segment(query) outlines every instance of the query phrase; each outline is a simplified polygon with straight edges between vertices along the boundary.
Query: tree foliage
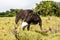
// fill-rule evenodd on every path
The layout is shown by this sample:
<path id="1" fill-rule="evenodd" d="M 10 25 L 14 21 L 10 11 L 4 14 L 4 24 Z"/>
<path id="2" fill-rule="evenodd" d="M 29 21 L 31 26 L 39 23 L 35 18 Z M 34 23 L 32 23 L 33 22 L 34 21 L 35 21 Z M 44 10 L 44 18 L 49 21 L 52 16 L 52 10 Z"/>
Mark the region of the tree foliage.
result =
<path id="1" fill-rule="evenodd" d="M 60 9 L 57 5 L 56 2 L 50 1 L 43 1 L 39 3 L 36 3 L 36 7 L 35 7 L 34 11 L 39 13 L 39 14 L 44 16 L 51 15 L 49 16 L 55 15 L 56 16 L 60 16 Z"/>
<path id="2" fill-rule="evenodd" d="M 0 17 L 11 17 L 15 16 L 16 12 L 20 10 L 21 9 L 10 9 L 10 11 L 8 10 L 5 12 L 0 12 Z"/>

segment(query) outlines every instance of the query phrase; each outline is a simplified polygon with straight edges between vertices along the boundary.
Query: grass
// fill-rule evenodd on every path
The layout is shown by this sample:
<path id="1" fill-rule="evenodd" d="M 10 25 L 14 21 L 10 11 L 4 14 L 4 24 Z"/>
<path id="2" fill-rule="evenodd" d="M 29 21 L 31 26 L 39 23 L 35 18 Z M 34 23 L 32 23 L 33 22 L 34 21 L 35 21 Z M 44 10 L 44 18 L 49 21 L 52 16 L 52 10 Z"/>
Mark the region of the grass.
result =
<path id="1" fill-rule="evenodd" d="M 50 31 L 46 33 L 45 32 L 41 32 L 38 24 L 36 25 L 31 25 L 30 30 L 31 31 L 27 31 L 27 29 L 24 30 L 26 31 L 22 31 L 20 25 L 21 27 L 21 20 L 18 24 L 18 28 L 20 27 L 20 29 L 19 30 L 17 28 L 17 31 L 19 31 L 19 33 L 19 37 L 17 37 L 21 40 L 60 40 L 60 31 L 54 32 L 50 32 Z M 17 40 L 12 32 L 15 24 L 15 17 L 0 17 L 0 40 Z M 47 17 L 40 17 L 42 18 L 43 30 L 47 29 L 46 30 L 50 27 L 52 28 L 53 27 L 57 27 L 60 23 L 60 18 L 59 17 L 51 16 L 52 17 L 49 16 Z"/>

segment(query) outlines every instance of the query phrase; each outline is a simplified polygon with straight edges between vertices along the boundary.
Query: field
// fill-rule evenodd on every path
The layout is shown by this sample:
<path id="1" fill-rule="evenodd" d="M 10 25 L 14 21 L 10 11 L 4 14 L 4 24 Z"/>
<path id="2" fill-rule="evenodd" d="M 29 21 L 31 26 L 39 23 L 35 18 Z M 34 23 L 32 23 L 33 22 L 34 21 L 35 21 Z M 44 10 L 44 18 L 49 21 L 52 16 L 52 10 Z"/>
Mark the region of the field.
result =
<path id="1" fill-rule="evenodd" d="M 51 31 L 46 32 L 48 33 L 44 32 L 41 32 L 38 24 L 36 25 L 31 25 L 30 30 L 31 31 L 27 31 L 27 30 L 26 28 L 23 32 L 21 28 L 20 25 L 21 27 L 21 21 L 19 21 L 18 26 L 18 28 L 20 27 L 20 29 L 18 29 L 17 29 L 17 33 L 19 30 L 19 37 L 17 37 L 21 40 L 60 40 L 60 17 L 50 16 L 52 17 L 49 16 L 47 17 L 40 17 L 42 18 L 42 22 L 43 28 L 44 31 L 49 29 L 50 28 L 53 30 Z M 0 40 L 17 40 L 12 32 L 13 32 L 13 30 L 15 23 L 15 17 L 0 17 Z"/>

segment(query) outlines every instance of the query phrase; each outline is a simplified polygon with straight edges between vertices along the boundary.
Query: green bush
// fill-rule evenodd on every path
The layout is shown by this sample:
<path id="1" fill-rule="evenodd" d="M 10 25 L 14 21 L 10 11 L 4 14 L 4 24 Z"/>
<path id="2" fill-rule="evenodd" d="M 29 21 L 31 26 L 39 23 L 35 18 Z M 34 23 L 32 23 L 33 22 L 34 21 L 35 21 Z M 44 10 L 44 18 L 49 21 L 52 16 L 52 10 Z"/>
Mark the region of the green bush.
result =
<path id="1" fill-rule="evenodd" d="M 60 16 L 60 7 L 57 6 L 59 5 L 55 2 L 51 1 L 43 1 L 39 3 L 36 3 L 36 6 L 34 10 L 36 12 L 43 16 L 48 16 L 48 15 L 52 16 L 52 15 L 56 16 Z"/>
<path id="2" fill-rule="evenodd" d="M 15 16 L 16 12 L 20 10 L 21 9 L 10 9 L 10 11 L 2 12 L 0 12 L 0 17 L 11 17 Z"/>

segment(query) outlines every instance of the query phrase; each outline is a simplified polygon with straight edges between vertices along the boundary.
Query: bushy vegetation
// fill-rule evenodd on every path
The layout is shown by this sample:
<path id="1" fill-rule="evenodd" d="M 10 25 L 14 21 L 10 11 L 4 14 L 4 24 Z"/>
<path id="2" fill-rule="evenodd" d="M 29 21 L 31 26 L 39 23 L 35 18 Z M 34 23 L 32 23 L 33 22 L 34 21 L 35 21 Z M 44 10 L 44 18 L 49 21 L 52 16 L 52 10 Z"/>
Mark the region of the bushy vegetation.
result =
<path id="1" fill-rule="evenodd" d="M 59 2 L 47 1 L 43 1 L 39 3 L 36 3 L 36 7 L 35 7 L 34 11 L 40 14 L 41 15 L 46 16 L 50 15 L 51 16 L 58 16 L 59 18 L 60 14 L 60 8 L 59 4 L 60 4 Z"/>
<path id="2" fill-rule="evenodd" d="M 27 31 L 26 28 L 23 32 L 21 29 L 21 21 L 18 23 L 18 27 L 16 28 L 19 28 L 20 26 L 20 29 L 17 29 L 17 33 L 19 30 L 19 38 L 18 36 L 19 40 L 60 40 L 60 31 L 54 32 L 56 31 L 50 32 L 50 31 L 46 33 L 45 32 L 41 32 L 38 24 L 36 25 L 31 25 L 30 30 L 31 31 Z M 13 32 L 14 27 L 15 23 L 15 17 L 0 17 L 0 40 L 17 40 L 14 35 Z M 47 16 L 49 17 L 41 17 L 42 19 L 42 23 L 44 31 L 46 28 L 46 30 L 50 27 L 57 27 L 58 25 L 59 23 L 60 25 L 60 18 L 52 16 L 53 17 Z"/>
<path id="3" fill-rule="evenodd" d="M 16 15 L 16 11 L 17 12 L 21 9 L 10 9 L 10 11 L 2 12 L 0 12 L 0 17 L 12 17 Z"/>

